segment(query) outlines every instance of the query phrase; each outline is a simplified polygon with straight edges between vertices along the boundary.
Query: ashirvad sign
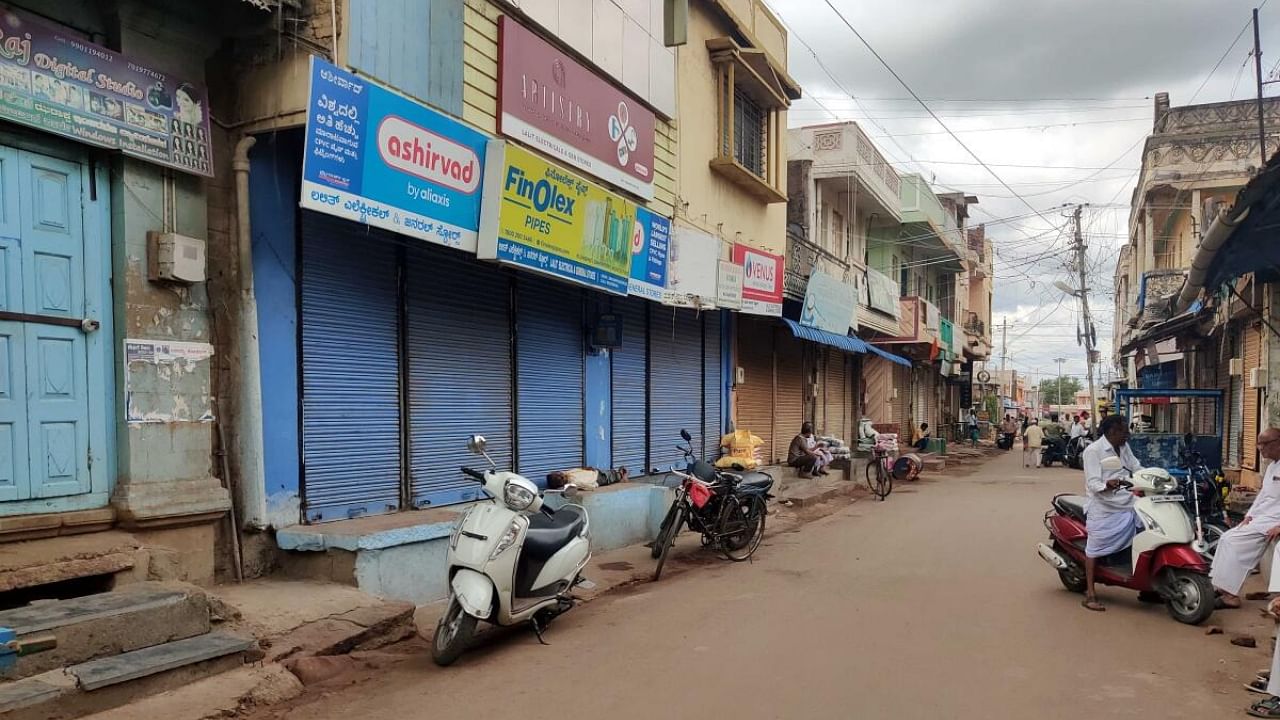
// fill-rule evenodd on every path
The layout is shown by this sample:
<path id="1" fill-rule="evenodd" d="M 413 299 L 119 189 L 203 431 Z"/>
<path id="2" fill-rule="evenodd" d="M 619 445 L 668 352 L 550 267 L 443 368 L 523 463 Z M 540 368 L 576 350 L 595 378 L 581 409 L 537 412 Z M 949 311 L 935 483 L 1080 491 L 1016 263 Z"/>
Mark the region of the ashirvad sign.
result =
<path id="1" fill-rule="evenodd" d="M 26 13 L 0 6 L 0 118 L 190 173 L 212 177 L 208 103 L 204 88 L 173 76 L 138 59 L 129 58 L 75 36 L 71 32 Z"/>
<path id="2" fill-rule="evenodd" d="M 654 197 L 653 176 L 656 115 L 640 102 L 506 15 L 499 20 L 499 131 L 647 201 Z"/>

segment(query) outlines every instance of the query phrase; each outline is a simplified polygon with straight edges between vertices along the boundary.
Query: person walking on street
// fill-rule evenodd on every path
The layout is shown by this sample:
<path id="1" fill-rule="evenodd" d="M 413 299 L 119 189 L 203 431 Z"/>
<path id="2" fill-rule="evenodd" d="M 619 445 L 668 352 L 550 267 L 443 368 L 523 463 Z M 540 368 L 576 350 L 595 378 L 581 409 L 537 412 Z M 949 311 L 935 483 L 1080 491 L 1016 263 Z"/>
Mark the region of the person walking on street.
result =
<path id="1" fill-rule="evenodd" d="M 975 410 L 971 408 L 969 411 L 967 420 L 968 432 L 972 447 L 976 447 L 978 443 L 979 433 L 979 421 Z"/>
<path id="2" fill-rule="evenodd" d="M 1269 543 L 1280 536 L 1280 429 L 1268 428 L 1257 437 L 1257 445 L 1260 455 L 1270 462 L 1264 473 L 1260 489 L 1243 521 L 1222 535 L 1211 566 L 1210 579 L 1220 594 L 1219 607 L 1229 609 L 1241 607 L 1240 592 L 1247 575 L 1257 565 Z"/>
<path id="3" fill-rule="evenodd" d="M 1040 428 L 1037 420 L 1032 419 L 1022 433 L 1023 445 L 1023 455 L 1024 467 L 1034 467 L 1039 468 L 1041 464 L 1041 449 L 1044 438 L 1044 431 Z"/>

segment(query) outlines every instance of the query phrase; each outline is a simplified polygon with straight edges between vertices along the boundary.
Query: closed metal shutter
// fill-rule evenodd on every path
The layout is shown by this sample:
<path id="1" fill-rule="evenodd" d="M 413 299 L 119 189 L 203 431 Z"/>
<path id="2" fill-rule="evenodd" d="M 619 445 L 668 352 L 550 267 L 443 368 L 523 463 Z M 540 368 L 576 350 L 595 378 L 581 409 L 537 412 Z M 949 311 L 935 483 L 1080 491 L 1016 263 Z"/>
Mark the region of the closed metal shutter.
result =
<path id="1" fill-rule="evenodd" d="M 722 413 L 722 395 L 723 389 L 722 366 L 722 311 L 712 311 L 704 314 L 704 330 L 703 383 L 704 405 L 703 426 L 704 442 L 703 457 L 709 459 L 719 456 L 719 444 L 724 428 Z"/>
<path id="2" fill-rule="evenodd" d="M 1260 367 L 1262 338 L 1260 332 L 1262 326 L 1249 326 L 1243 331 L 1244 341 L 1244 368 L 1242 377 L 1243 429 L 1241 463 L 1243 467 L 1254 470 L 1258 469 L 1257 458 L 1256 438 L 1259 432 L 1259 389 L 1247 386 L 1251 369 Z"/>
<path id="3" fill-rule="evenodd" d="M 654 306 L 650 311 L 649 462 L 651 469 L 666 470 L 673 466 L 683 467 L 684 455 L 675 446 L 683 443 L 680 431 L 685 428 L 692 436 L 692 447 L 697 454 L 702 448 L 703 427 L 702 422 L 703 391 L 702 320 L 692 309 Z"/>
<path id="4" fill-rule="evenodd" d="M 778 328 L 776 332 L 777 342 L 777 387 L 774 416 L 775 462 L 785 462 L 790 441 L 799 433 L 803 421 L 805 393 L 804 345 L 787 330 Z"/>
<path id="5" fill-rule="evenodd" d="M 480 495 L 477 483 L 459 473 L 459 467 L 477 462 L 467 449 L 466 440 L 472 433 L 485 436 L 489 454 L 501 469 L 512 467 L 512 374 L 509 307 L 509 277 L 494 266 L 469 261 L 447 248 L 413 248 L 408 249 L 405 285 L 409 447 L 410 489 L 412 506 L 442 505 L 476 499 Z"/>
<path id="6" fill-rule="evenodd" d="M 614 467 L 626 467 L 633 477 L 646 474 L 647 402 L 647 302 L 638 298 L 614 300 L 614 310 L 622 322 L 623 338 L 622 347 L 611 353 L 612 387 L 612 463 Z"/>
<path id="7" fill-rule="evenodd" d="M 897 391 L 896 396 L 893 401 L 894 416 L 899 428 L 900 441 L 905 444 L 911 439 L 913 418 L 911 413 L 912 407 L 912 398 L 915 388 L 913 368 L 893 363 L 894 386 Z"/>
<path id="8" fill-rule="evenodd" d="M 517 350 L 518 410 L 517 418 L 518 472 L 541 486 L 545 486 L 547 474 L 555 470 L 577 467 L 583 463 L 584 441 L 582 301 L 581 291 L 573 287 L 536 277 L 520 276 L 518 280 L 516 346 Z"/>
<path id="9" fill-rule="evenodd" d="M 1231 466 L 1235 431 L 1235 414 L 1233 410 L 1233 379 L 1230 374 L 1230 360 L 1231 356 L 1230 331 L 1223 331 L 1216 344 L 1216 381 L 1214 387 L 1222 391 L 1224 395 L 1224 412 L 1225 416 L 1222 421 L 1222 454 L 1224 465 Z"/>
<path id="10" fill-rule="evenodd" d="M 749 431 L 761 439 L 763 443 L 758 447 L 759 461 L 765 464 L 770 464 L 774 455 L 773 422 L 774 369 L 773 360 L 773 327 L 768 321 L 748 316 L 739 315 L 736 337 L 736 354 L 738 367 L 743 368 L 744 382 L 735 387 L 735 428 Z"/>
<path id="11" fill-rule="evenodd" d="M 824 434 L 834 436 L 848 442 L 852 399 L 852 392 L 848 385 L 848 375 L 847 368 L 849 359 L 845 352 L 830 347 L 827 352 L 822 395 L 824 403 L 823 425 L 822 430 Z"/>
<path id="12" fill-rule="evenodd" d="M 302 420 L 304 517 L 310 522 L 344 519 L 360 515 L 391 512 L 399 509 L 401 493 L 400 393 L 397 249 L 393 244 L 372 239 L 361 226 L 304 212 L 301 269 L 302 363 Z"/>

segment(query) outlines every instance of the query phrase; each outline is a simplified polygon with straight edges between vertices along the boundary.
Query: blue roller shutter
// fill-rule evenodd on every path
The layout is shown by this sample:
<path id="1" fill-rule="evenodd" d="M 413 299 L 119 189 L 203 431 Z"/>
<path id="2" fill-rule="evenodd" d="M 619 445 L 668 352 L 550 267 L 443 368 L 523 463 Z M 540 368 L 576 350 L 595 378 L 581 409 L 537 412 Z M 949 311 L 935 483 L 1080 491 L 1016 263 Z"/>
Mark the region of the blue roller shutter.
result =
<path id="1" fill-rule="evenodd" d="M 584 447 L 582 296 L 578 288 L 529 276 L 522 276 L 518 278 L 516 343 L 518 370 L 518 472 L 544 487 L 548 472 L 582 465 Z"/>
<path id="2" fill-rule="evenodd" d="M 458 472 L 461 465 L 476 465 L 478 459 L 467 451 L 466 439 L 474 433 L 486 437 L 489 454 L 501 469 L 512 467 L 512 375 L 509 310 L 509 277 L 496 267 L 465 259 L 458 252 L 442 248 L 427 247 L 408 250 L 406 285 L 406 350 L 408 359 L 410 496 L 414 507 L 435 506 L 471 500 L 479 495 L 478 485 Z"/>
<path id="3" fill-rule="evenodd" d="M 704 447 L 703 456 L 709 460 L 719 455 L 719 441 L 723 434 L 722 412 L 722 386 L 721 345 L 722 311 L 704 312 L 704 325 L 703 390 L 704 402 L 703 409 Z"/>
<path id="4" fill-rule="evenodd" d="M 305 519 L 313 522 L 395 511 L 400 505 L 401 471 L 397 265 L 395 245 L 375 239 L 360 226 L 308 213 L 304 214 L 301 261 L 303 490 Z"/>
<path id="5" fill-rule="evenodd" d="M 692 443 L 695 453 L 700 453 L 703 447 L 703 366 L 702 319 L 692 309 L 653 306 L 650 316 L 650 376 L 649 389 L 650 411 L 650 446 L 649 461 L 651 469 L 664 470 L 684 462 L 683 455 L 674 447 L 681 442 L 680 429 L 687 429 L 693 437 Z"/>
<path id="6" fill-rule="evenodd" d="M 636 297 L 615 301 L 614 308 L 622 323 L 623 333 L 623 346 L 612 353 L 612 462 L 615 467 L 626 467 L 633 477 L 645 474 L 646 460 L 646 361 L 648 346 L 646 312 L 647 302 Z"/>

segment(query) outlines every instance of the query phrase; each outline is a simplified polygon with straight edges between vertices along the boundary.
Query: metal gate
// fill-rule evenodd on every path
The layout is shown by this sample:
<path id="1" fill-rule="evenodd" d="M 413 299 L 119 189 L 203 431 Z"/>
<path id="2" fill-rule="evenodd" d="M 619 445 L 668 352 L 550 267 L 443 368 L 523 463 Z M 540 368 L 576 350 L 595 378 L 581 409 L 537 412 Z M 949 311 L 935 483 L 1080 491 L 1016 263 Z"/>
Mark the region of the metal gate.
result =
<path id="1" fill-rule="evenodd" d="M 766 465 L 772 463 L 774 454 L 773 420 L 774 372 L 774 357 L 773 330 L 770 322 L 763 319 L 739 315 L 736 337 L 737 363 L 743 370 L 744 382 L 735 386 L 735 405 L 736 417 L 735 428 L 749 431 L 761 439 L 762 443 L 758 449 L 759 460 Z"/>
<path id="2" fill-rule="evenodd" d="M 647 358 L 648 354 L 647 301 L 634 297 L 614 300 L 614 311 L 622 323 L 622 346 L 611 353 L 612 466 L 627 468 L 633 477 L 646 474 L 647 426 Z"/>
<path id="3" fill-rule="evenodd" d="M 849 358 L 845 353 L 835 348 L 829 348 L 826 353 L 822 395 L 824 399 L 823 432 L 849 442 L 852 410 L 852 393 L 848 381 L 849 374 L 847 370 Z"/>
<path id="4" fill-rule="evenodd" d="M 773 435 L 775 440 L 775 461 L 785 461 L 791 440 L 799 433 L 803 422 L 806 379 L 804 365 L 804 344 L 788 330 L 780 330 L 775 333 L 777 345 L 777 388 L 775 403 Z"/>
<path id="5" fill-rule="evenodd" d="M 702 320 L 695 311 L 683 308 L 655 307 L 650 311 L 649 460 L 650 468 L 664 470 L 683 462 L 683 455 L 675 448 L 681 441 L 680 430 L 687 429 L 692 437 L 692 446 L 697 453 L 703 448 L 703 423 L 702 406 L 704 402 L 702 380 L 703 369 Z"/>
<path id="6" fill-rule="evenodd" d="M 489 454 L 500 468 L 511 468 L 513 434 L 510 335 L 510 277 L 495 267 L 478 264 L 449 249 L 430 247 L 408 248 L 405 284 L 405 348 L 407 365 L 410 496 L 413 507 L 450 504 L 478 498 L 478 485 L 458 472 L 460 466 L 475 463 L 465 444 L 472 433 L 486 437 Z"/>
<path id="7" fill-rule="evenodd" d="M 517 471 L 543 487 L 550 471 L 580 466 L 584 460 L 583 303 L 580 289 L 540 278 L 522 276 L 518 277 L 516 342 L 518 393 L 517 430 Z"/>
<path id="8" fill-rule="evenodd" d="M 712 311 L 703 314 L 703 432 L 704 438 L 703 457 L 709 460 L 719 455 L 720 440 L 724 433 L 724 426 L 722 414 L 722 395 L 723 389 L 722 366 L 722 311 Z"/>
<path id="9" fill-rule="evenodd" d="M 1243 332 L 1244 357 L 1242 382 L 1243 418 L 1242 429 L 1243 433 L 1242 442 L 1241 463 L 1242 467 L 1258 470 L 1256 440 L 1259 431 L 1259 389 L 1249 387 L 1248 381 L 1251 369 L 1261 367 L 1262 325 L 1253 325 L 1245 328 Z"/>
<path id="10" fill-rule="evenodd" d="M 395 511 L 401 503 L 401 430 L 397 247 L 358 230 L 361 226 L 304 212 L 301 257 L 303 499 L 305 519 L 313 522 Z"/>

